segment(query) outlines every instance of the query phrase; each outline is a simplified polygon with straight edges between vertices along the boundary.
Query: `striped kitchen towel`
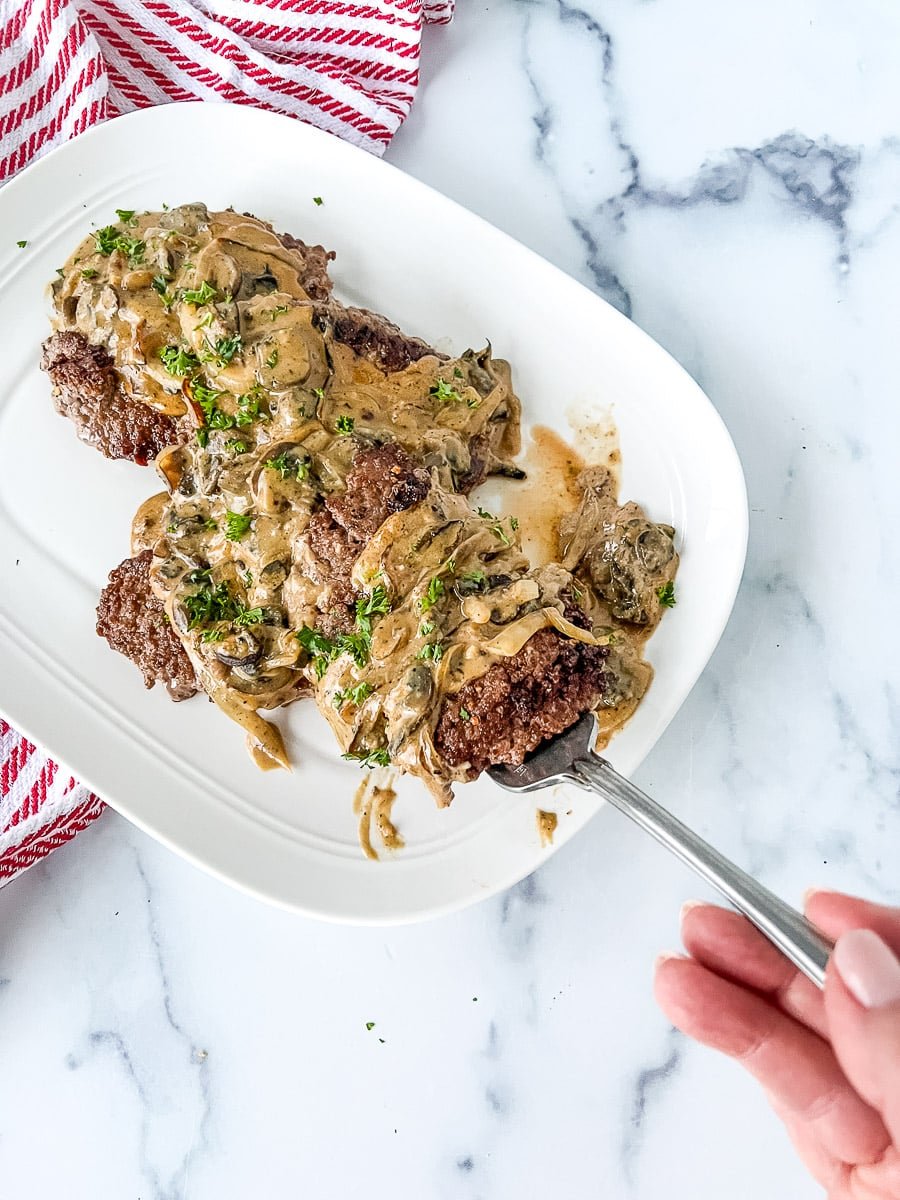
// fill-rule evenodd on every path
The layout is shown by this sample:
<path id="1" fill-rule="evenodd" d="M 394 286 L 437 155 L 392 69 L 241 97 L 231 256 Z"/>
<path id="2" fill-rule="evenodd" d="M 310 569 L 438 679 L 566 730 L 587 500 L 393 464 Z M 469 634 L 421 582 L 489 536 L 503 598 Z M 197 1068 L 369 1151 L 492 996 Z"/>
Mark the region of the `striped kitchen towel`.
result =
<path id="1" fill-rule="evenodd" d="M 377 154 L 382 152 L 408 113 L 417 88 L 420 44 L 424 24 L 444 24 L 452 18 L 454 0 L 373 0 L 357 3 L 323 0 L 0 0 L 0 181 L 9 178 L 41 154 L 100 121 L 134 109 L 181 99 L 250 104 L 299 118 Z M 0 718 L 0 886 L 84 828 L 102 812 L 103 803 Z"/>
<path id="2" fill-rule="evenodd" d="M 452 16 L 454 0 L 372 0 L 368 3 L 345 3 L 340 0 L 13 0 L 0 0 L 0 180 L 11 176 L 39 154 L 101 120 L 137 108 L 178 100 L 197 99 L 252 104 L 303 119 L 376 153 L 382 152 L 408 113 L 417 87 L 421 33 L 424 23 L 446 23 Z"/>

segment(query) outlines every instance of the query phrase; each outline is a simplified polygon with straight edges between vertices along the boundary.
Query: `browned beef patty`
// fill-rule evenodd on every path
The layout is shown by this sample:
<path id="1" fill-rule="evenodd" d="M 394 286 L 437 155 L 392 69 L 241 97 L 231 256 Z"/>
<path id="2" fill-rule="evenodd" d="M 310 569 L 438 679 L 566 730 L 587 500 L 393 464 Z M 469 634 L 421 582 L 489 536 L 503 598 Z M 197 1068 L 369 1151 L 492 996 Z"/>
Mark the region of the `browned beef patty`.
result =
<path id="1" fill-rule="evenodd" d="M 430 488 L 430 478 L 427 470 L 419 466 L 397 442 L 360 450 L 356 455 L 345 482 L 345 491 L 325 499 L 326 508 L 353 539 L 363 542 L 371 538 L 390 515 L 407 509 L 423 500 Z"/>
<path id="2" fill-rule="evenodd" d="M 335 339 L 349 346 L 360 356 L 374 363 L 387 373 L 401 371 L 424 356 L 438 353 L 420 339 L 405 334 L 393 323 L 383 316 L 362 308 L 346 307 L 335 304 L 322 311 L 322 315 L 330 321 Z"/>
<path id="3" fill-rule="evenodd" d="M 327 250 L 322 245 L 309 245 L 287 233 L 279 233 L 278 238 L 286 248 L 297 250 L 304 260 L 304 268 L 300 275 L 300 284 L 311 299 L 317 301 L 326 301 L 331 293 L 332 283 L 328 275 L 329 264 L 335 257 L 335 252 Z"/>
<path id="4" fill-rule="evenodd" d="M 41 366 L 49 375 L 53 385 L 53 399 L 58 412 L 72 420 L 81 439 L 111 459 L 129 459 L 144 466 L 165 448 L 184 442 L 189 426 L 184 418 L 172 418 L 127 395 L 120 386 L 112 359 L 103 347 L 91 345 L 82 334 L 72 331 L 62 331 L 53 334 L 43 345 Z"/>
<path id="5" fill-rule="evenodd" d="M 353 629 L 357 591 L 351 582 L 351 570 L 365 544 L 391 514 L 407 509 L 424 499 L 430 488 L 430 476 L 395 442 L 358 451 L 347 476 L 345 492 L 326 498 L 325 506 L 312 515 L 308 533 L 309 545 L 315 557 L 312 567 L 315 581 L 323 586 L 319 629 L 330 638 Z"/>
<path id="6" fill-rule="evenodd" d="M 435 747 L 451 767 L 468 766 L 468 776 L 473 779 L 490 765 L 517 765 L 544 740 L 553 737 L 573 724 L 582 714 L 599 706 L 604 696 L 619 686 L 614 673 L 608 669 L 609 647 L 598 647 L 567 639 L 549 628 L 536 633 L 519 653 L 491 667 L 489 671 L 465 685 L 458 694 L 444 703 L 435 732 Z"/>
<path id="7" fill-rule="evenodd" d="M 158 682 L 164 683 L 172 699 L 178 701 L 192 696 L 199 688 L 193 667 L 178 637 L 166 619 L 162 603 L 150 589 L 149 571 L 152 555 L 149 549 L 135 558 L 127 558 L 110 573 L 108 585 L 103 590 L 97 610 L 97 633 L 105 638 L 114 649 L 132 660 L 142 673 L 148 689 Z"/>
<path id="8" fill-rule="evenodd" d="M 322 590 L 316 604 L 321 612 L 316 625 L 330 639 L 353 629 L 355 604 L 357 593 L 351 582 L 352 567 L 361 549 L 361 544 L 350 537 L 346 529 L 337 523 L 325 507 L 312 514 L 308 530 L 308 541 L 314 557 L 310 573 L 314 583 L 321 585 Z"/>

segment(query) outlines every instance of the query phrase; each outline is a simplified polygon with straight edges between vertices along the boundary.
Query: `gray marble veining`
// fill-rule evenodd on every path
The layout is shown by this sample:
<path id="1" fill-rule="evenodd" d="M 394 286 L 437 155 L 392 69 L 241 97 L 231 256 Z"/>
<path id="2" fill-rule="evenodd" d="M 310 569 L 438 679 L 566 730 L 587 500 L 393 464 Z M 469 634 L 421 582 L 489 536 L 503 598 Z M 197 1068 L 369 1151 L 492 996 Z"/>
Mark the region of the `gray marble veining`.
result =
<path id="1" fill-rule="evenodd" d="M 808 884 L 831 884 L 900 902 L 900 725 L 897 636 L 885 609 L 900 588 L 896 448 L 900 442 L 900 301 L 895 281 L 900 258 L 900 14 L 872 0 L 847 10 L 821 0 L 724 8 L 707 0 L 504 0 L 484 6 L 461 3 L 453 26 L 429 32 L 420 99 L 388 156 L 531 245 L 639 322 L 695 375 L 723 415 L 745 464 L 751 510 L 749 561 L 734 615 L 710 666 L 641 772 L 639 781 L 738 861 L 794 901 Z M 756 1088 L 732 1065 L 682 1040 L 654 1007 L 649 985 L 654 954 L 677 943 L 677 907 L 696 890 L 690 877 L 612 812 L 604 811 L 580 837 L 508 894 L 425 927 L 384 931 L 329 928 L 265 908 L 194 871 L 112 814 L 0 894 L 0 1194 L 26 1196 L 179 1198 L 400 1196 L 493 1200 L 537 1196 L 641 1200 L 818 1196 Z"/>

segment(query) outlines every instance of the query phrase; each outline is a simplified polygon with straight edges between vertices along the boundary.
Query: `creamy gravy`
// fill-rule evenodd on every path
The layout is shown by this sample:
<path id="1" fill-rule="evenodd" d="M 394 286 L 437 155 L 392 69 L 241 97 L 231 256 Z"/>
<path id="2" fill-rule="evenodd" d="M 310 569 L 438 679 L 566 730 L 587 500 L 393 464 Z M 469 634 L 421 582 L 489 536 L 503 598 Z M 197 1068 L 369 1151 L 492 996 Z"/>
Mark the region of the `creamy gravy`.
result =
<path id="1" fill-rule="evenodd" d="M 551 845 L 553 841 L 553 837 L 557 827 L 558 821 L 558 815 L 554 812 L 538 809 L 536 812 L 536 823 L 542 847 L 547 847 Z"/>
<path id="2" fill-rule="evenodd" d="M 329 308 L 313 304 L 302 288 L 303 258 L 256 219 L 191 205 L 169 212 L 132 215 L 82 241 L 54 286 L 57 328 L 76 329 L 111 352 L 123 386 L 144 403 L 190 418 L 194 431 L 187 444 L 164 451 L 155 464 L 168 490 L 144 502 L 132 522 L 132 552 L 153 549 L 152 583 L 209 696 L 244 729 L 257 764 L 289 765 L 279 728 L 260 714 L 312 693 L 345 754 L 367 766 L 388 765 L 423 778 L 440 804 L 450 802 L 450 784 L 467 773 L 442 761 L 432 739 L 443 702 L 547 627 L 584 643 L 609 647 L 617 678 L 601 720 L 606 737 L 628 717 L 650 681 L 639 647 L 662 613 L 652 589 L 637 582 L 649 547 L 660 560 L 652 580 L 671 579 L 678 563 L 670 542 L 634 505 L 616 505 L 618 452 L 613 433 L 598 430 L 606 465 L 585 470 L 580 455 L 549 429 L 536 428 L 524 460 L 530 481 L 520 486 L 509 516 L 474 510 L 456 488 L 479 454 L 489 473 L 516 475 L 520 414 L 508 364 L 484 350 L 445 360 L 431 354 L 389 375 L 335 338 Z M 423 502 L 389 517 L 364 547 L 352 570 L 359 601 L 353 633 L 327 639 L 317 627 L 323 585 L 313 583 L 308 532 L 311 515 L 329 494 L 340 493 L 358 450 L 396 440 L 431 472 L 431 489 Z M 360 837 L 370 858 L 372 824 L 387 848 L 403 844 L 389 816 L 393 792 L 365 780 L 359 793 Z M 587 628 L 568 620 L 576 601 Z M 523 550 L 524 535 L 536 566 Z"/>

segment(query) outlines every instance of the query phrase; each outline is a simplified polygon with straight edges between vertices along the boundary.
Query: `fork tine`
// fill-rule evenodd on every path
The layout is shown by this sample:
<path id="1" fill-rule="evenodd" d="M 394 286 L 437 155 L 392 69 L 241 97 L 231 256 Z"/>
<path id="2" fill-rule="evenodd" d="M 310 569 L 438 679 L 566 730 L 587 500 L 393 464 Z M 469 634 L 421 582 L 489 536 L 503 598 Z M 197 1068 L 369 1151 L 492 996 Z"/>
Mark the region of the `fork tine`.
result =
<path id="1" fill-rule="evenodd" d="M 495 766 L 488 769 L 489 776 L 500 786 L 507 790 L 521 792 L 538 790 L 566 780 L 578 782 L 571 770 L 573 763 L 587 755 L 594 744 L 596 723 L 593 713 L 586 713 L 578 721 L 556 737 L 544 743 L 518 766 Z"/>

